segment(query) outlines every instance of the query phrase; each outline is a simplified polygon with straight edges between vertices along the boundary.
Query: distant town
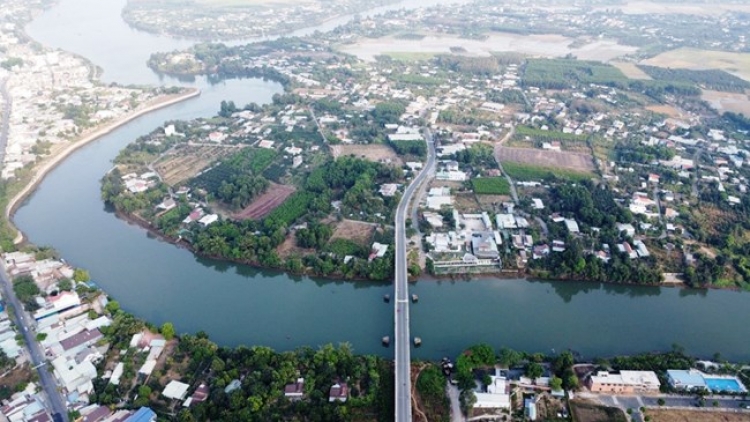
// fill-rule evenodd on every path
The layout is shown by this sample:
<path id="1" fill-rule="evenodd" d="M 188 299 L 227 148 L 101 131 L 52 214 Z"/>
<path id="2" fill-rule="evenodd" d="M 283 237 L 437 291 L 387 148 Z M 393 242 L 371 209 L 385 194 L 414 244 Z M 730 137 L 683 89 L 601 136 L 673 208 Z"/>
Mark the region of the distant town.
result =
<path id="1" fill-rule="evenodd" d="M 335 30 L 306 38 L 283 38 L 247 45 L 199 44 L 187 50 L 153 54 L 147 65 L 164 74 L 213 78 L 262 78 L 284 87 L 268 104 L 216 103 L 216 115 L 188 120 L 171 120 L 127 144 L 101 179 L 101 197 L 120 217 L 203 257 L 344 280 L 399 282 L 399 266 L 413 280 L 425 274 L 441 279 L 469 279 L 477 275 L 738 290 L 750 289 L 747 234 L 750 79 L 747 39 L 749 6 L 743 3 L 688 7 L 674 3 L 626 3 L 619 5 L 496 4 L 483 2 L 398 11 L 353 20 Z M 242 420 L 389 421 L 405 396 L 411 421 L 513 420 L 598 421 L 750 420 L 750 366 L 716 356 L 690 357 L 682 347 L 631 356 L 583 357 L 574 350 L 518 351 L 502 346 L 513 339 L 469 346 L 460 354 L 432 362 L 405 359 L 407 384 L 398 383 L 398 359 L 356 354 L 347 342 L 276 351 L 261 345 L 224 347 L 202 331 L 183 335 L 171 321 L 156 326 L 128 312 L 102 290 L 86 270 L 69 263 L 52 248 L 28 244 L 11 224 L 13 210 L 52 167 L 81 145 L 136 116 L 199 94 L 196 89 L 107 86 L 98 81 L 99 70 L 84 58 L 37 44 L 24 33 L 24 25 L 52 2 L 6 0 L 0 13 L 1 199 L 3 203 L 0 324 L 0 412 L 3 420 L 108 422 Z M 324 7 L 318 2 L 245 8 L 230 16 L 222 7 L 187 8 L 132 1 L 122 13 L 127 23 L 145 30 L 212 40 L 262 36 L 288 31 L 343 14 L 355 14 L 375 5 L 356 1 Z M 396 287 L 394 319 L 402 319 L 418 295 L 400 297 Z M 382 337 L 383 347 L 419 347 L 419 336 L 399 342 L 395 335 Z"/>

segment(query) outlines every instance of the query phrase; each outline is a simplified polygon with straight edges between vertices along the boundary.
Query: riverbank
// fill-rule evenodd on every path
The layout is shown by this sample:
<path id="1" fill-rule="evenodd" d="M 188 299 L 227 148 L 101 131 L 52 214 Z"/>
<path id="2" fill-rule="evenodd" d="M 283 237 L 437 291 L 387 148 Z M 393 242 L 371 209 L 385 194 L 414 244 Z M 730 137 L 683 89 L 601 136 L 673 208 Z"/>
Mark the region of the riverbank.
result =
<path id="1" fill-rule="evenodd" d="M 196 97 L 201 93 L 199 89 L 189 88 L 183 93 L 158 97 L 140 109 L 112 121 L 72 142 L 54 156 L 49 157 L 31 169 L 32 174 L 31 178 L 17 194 L 10 200 L 6 206 L 4 215 L 10 228 L 17 233 L 12 243 L 19 244 L 25 239 L 23 233 L 13 225 L 12 215 L 25 198 L 33 192 L 46 175 L 66 159 L 71 154 L 80 148 L 92 142 L 139 117 L 168 106 Z"/>

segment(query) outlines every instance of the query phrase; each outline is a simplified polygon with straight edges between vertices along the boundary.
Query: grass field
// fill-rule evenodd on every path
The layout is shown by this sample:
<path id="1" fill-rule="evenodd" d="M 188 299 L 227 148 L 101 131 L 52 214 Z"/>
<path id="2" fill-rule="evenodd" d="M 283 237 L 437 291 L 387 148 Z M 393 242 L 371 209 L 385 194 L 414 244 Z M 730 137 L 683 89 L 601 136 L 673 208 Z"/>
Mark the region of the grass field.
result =
<path id="1" fill-rule="evenodd" d="M 640 69 L 633 63 L 627 62 L 611 62 L 611 64 L 616 67 L 627 77 L 631 79 L 644 80 L 651 80 L 652 78 Z"/>
<path id="2" fill-rule="evenodd" d="M 726 71 L 744 79 L 750 81 L 750 53 L 738 53 L 687 48 L 681 48 L 674 50 L 668 51 L 641 62 L 643 64 L 671 68 L 678 68 L 699 70 L 710 69 L 717 69 Z"/>
<path id="3" fill-rule="evenodd" d="M 510 186 L 507 180 L 503 177 L 482 177 L 472 179 L 472 184 L 474 192 L 481 195 L 510 195 Z"/>
<path id="4" fill-rule="evenodd" d="M 513 162 L 503 162 L 503 169 L 512 179 L 523 181 L 537 181 L 550 179 L 553 175 L 558 178 L 573 180 L 572 181 L 589 179 L 593 176 L 589 173 L 559 168 L 545 167 Z"/>
<path id="5" fill-rule="evenodd" d="M 435 57 L 438 53 L 418 52 L 383 52 L 382 55 L 390 57 L 394 60 L 403 61 L 422 61 L 431 59 Z"/>
<path id="6" fill-rule="evenodd" d="M 708 422 L 746 422 L 750 421 L 750 413 L 743 413 L 725 412 L 717 410 L 713 411 L 682 410 L 652 409 L 648 409 L 646 413 L 650 418 L 652 422 L 691 422 L 695 421 Z"/>
<path id="7" fill-rule="evenodd" d="M 579 422 L 627 422 L 627 416 L 619 409 L 611 407 L 607 407 L 587 402 L 575 401 L 570 402 L 571 411 L 574 417 L 573 420 Z"/>
<path id="8" fill-rule="evenodd" d="M 575 172 L 587 172 L 592 171 L 594 167 L 591 155 L 586 153 L 561 152 L 531 148 L 518 148 L 496 147 L 496 159 L 503 164 L 510 162 L 551 169 L 567 170 L 571 170 Z"/>

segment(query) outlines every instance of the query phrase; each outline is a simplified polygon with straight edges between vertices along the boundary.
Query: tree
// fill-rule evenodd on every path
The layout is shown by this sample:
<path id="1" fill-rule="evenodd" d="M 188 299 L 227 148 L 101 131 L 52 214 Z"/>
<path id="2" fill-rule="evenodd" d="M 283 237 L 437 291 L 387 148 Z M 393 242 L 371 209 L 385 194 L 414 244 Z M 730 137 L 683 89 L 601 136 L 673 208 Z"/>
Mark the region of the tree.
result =
<path id="1" fill-rule="evenodd" d="M 535 379 L 542 376 L 544 372 L 542 365 L 536 362 L 530 362 L 526 367 L 525 371 L 525 375 L 530 378 Z"/>
<path id="2" fill-rule="evenodd" d="M 83 269 L 77 268 L 74 272 L 73 279 L 77 282 L 87 282 L 91 279 L 90 278 L 89 272 Z"/>
<path id="3" fill-rule="evenodd" d="M 506 365 L 509 369 L 519 364 L 523 358 L 521 353 L 508 348 L 503 347 L 499 352 L 498 361 L 501 365 Z"/>
<path id="4" fill-rule="evenodd" d="M 119 302 L 112 300 L 110 301 L 109 301 L 105 307 L 106 310 L 112 315 L 116 314 L 120 309 L 120 307 Z"/>
<path id="5" fill-rule="evenodd" d="M 39 342 L 44 341 L 47 337 L 47 333 L 37 333 L 36 336 L 36 341 Z"/>
<path id="6" fill-rule="evenodd" d="M 173 325 L 171 322 L 167 322 L 162 325 L 162 326 L 160 330 L 161 334 L 163 335 L 166 340 L 171 340 L 175 335 L 175 330 Z"/>
<path id="7" fill-rule="evenodd" d="M 42 293 L 31 276 L 25 275 L 14 278 L 13 288 L 18 298 L 24 305 L 28 311 L 34 311 L 40 307 L 36 302 L 35 298 Z"/>
<path id="8" fill-rule="evenodd" d="M 72 282 L 70 279 L 65 278 L 65 279 L 60 280 L 58 283 L 58 288 L 63 291 L 71 291 L 73 287 Z"/>
<path id="9" fill-rule="evenodd" d="M 550 386 L 553 391 L 558 391 L 562 390 L 563 379 L 559 378 L 560 377 L 553 376 L 550 380 Z"/>

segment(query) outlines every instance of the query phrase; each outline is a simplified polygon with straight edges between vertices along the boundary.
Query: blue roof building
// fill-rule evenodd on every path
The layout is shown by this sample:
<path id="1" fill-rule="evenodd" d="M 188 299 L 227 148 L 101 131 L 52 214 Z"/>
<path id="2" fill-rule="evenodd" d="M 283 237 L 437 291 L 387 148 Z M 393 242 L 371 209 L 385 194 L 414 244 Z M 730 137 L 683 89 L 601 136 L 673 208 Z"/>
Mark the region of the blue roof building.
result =
<path id="1" fill-rule="evenodd" d="M 690 390 L 699 389 L 706 389 L 707 387 L 702 372 L 693 369 L 688 370 L 668 370 L 667 372 L 669 384 L 676 389 Z"/>
<path id="2" fill-rule="evenodd" d="M 142 407 L 132 415 L 125 420 L 125 422 L 156 422 L 156 415 L 150 408 L 146 407 Z"/>

